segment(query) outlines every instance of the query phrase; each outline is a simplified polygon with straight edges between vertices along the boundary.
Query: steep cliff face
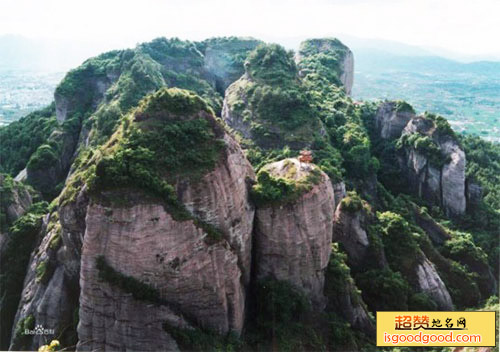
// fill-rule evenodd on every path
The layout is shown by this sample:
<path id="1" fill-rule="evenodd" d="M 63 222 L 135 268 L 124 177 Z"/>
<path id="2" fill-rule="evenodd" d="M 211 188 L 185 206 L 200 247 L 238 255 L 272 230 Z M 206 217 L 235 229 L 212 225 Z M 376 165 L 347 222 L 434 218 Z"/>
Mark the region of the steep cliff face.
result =
<path id="1" fill-rule="evenodd" d="M 375 328 L 367 307 L 362 298 L 360 292 L 353 279 L 348 264 L 349 260 L 346 255 L 340 249 L 339 243 L 334 241 L 325 279 L 325 295 L 327 298 L 327 304 L 326 311 L 341 315 L 353 327 L 363 332 L 369 336 L 374 336 Z M 335 238 L 335 224 L 334 222 L 334 236 Z"/>
<path id="2" fill-rule="evenodd" d="M 200 181 L 192 184 L 188 181 L 180 180 L 177 185 L 177 192 L 179 199 L 189 211 L 207 223 L 215 225 L 218 229 L 227 235 L 227 239 L 231 246 L 238 253 L 238 261 L 246 286 L 250 279 L 252 241 L 251 236 L 253 228 L 254 208 L 249 202 L 248 190 L 250 181 L 255 178 L 254 172 L 251 166 L 244 156 L 240 147 L 232 137 L 226 134 L 224 138 L 226 145 L 226 159 L 213 171 L 204 176 Z"/>
<path id="3" fill-rule="evenodd" d="M 440 205 L 452 222 L 468 208 L 481 207 L 482 186 L 465 178 L 465 154 L 446 122 L 434 115 L 417 116 L 405 102 L 384 102 L 375 110 L 374 104 L 354 103 L 347 95 L 352 90 L 353 54 L 341 42 L 330 38 L 304 41 L 296 57 L 278 45 L 265 45 L 254 39 L 218 38 L 197 42 L 160 38 L 132 49 L 102 54 L 69 73 L 56 92 L 56 102 L 49 115 L 56 127 L 50 127 L 20 177 L 40 189 L 46 198 L 59 197 L 50 204 L 32 204 L 39 196 L 20 185 L 8 186 L 0 174 L 2 233 L 0 239 L 2 325 L 10 327 L 1 331 L 2 347 L 19 350 L 35 350 L 47 340 L 58 338 L 63 346 L 77 346 L 77 350 L 150 350 L 209 349 L 238 335 L 242 344 L 256 350 L 266 346 L 293 349 L 340 349 L 348 345 L 360 348 L 374 332 L 372 312 L 379 302 L 384 307 L 431 307 L 445 310 L 478 304 L 481 299 L 496 293 L 496 281 L 485 253 L 476 247 L 475 241 L 489 243 L 482 232 L 477 238 L 453 231 L 432 218 L 436 209 L 421 208 L 391 188 L 378 164 L 388 163 L 376 151 L 389 152 L 393 174 L 408 181 L 409 188 L 432 205 Z M 305 148 L 312 152 L 315 164 L 303 163 L 292 157 Z M 38 325 L 51 330 L 46 336 L 22 334 Z M 265 295 L 270 301 L 257 298 L 266 284 Z M 225 126 L 214 116 L 222 110 Z M 5 189 L 10 189 L 8 202 L 4 202 Z M 256 177 L 248 159 L 259 172 Z"/>
<path id="4" fill-rule="evenodd" d="M 406 164 L 406 168 L 411 188 L 418 190 L 418 195 L 431 200 L 442 207 L 448 216 L 458 216 L 464 213 L 466 209 L 465 179 L 465 155 L 455 138 L 440 132 L 436 124 L 430 119 L 420 116 L 409 121 L 402 134 L 404 149 L 407 160 L 401 159 L 402 164 Z M 415 140 L 411 143 L 412 135 Z"/>
<path id="5" fill-rule="evenodd" d="M 304 291 L 316 306 L 323 307 L 325 303 L 323 292 L 325 271 L 329 260 L 334 208 L 334 193 L 328 176 L 322 172 L 318 175 L 320 179 L 307 191 L 297 199 L 286 204 L 280 204 L 258 207 L 256 211 L 255 236 L 256 278 L 261 279 L 270 278 L 287 281 Z M 267 165 L 264 169 L 271 177 L 282 178 L 295 181 L 307 178 L 317 167 L 311 164 L 301 163 L 296 159 L 286 159 L 281 161 Z"/>
<path id="6" fill-rule="evenodd" d="M 349 50 L 347 50 L 340 66 L 341 68 L 342 74 L 340 75 L 340 79 L 345 89 L 347 95 L 350 95 L 352 90 L 354 79 L 354 57 L 353 53 Z"/>
<path id="7" fill-rule="evenodd" d="M 347 252 L 350 265 L 354 268 L 360 268 L 366 259 L 367 257 L 370 244 L 366 230 L 366 216 L 364 210 L 350 211 L 342 208 L 342 202 L 337 208 L 335 212 L 333 231 L 333 241 L 342 243 L 346 252 Z M 385 264 L 385 256 L 380 260 Z"/>
<path id="8" fill-rule="evenodd" d="M 413 214 L 416 224 L 421 228 L 422 228 L 432 241 L 434 244 L 441 245 L 451 238 L 451 236 L 445 228 L 434 220 L 434 219 L 427 214 L 422 212 L 418 209 L 414 209 Z"/>
<path id="9" fill-rule="evenodd" d="M 252 38 L 245 38 L 229 37 L 227 38 L 217 38 L 205 40 L 197 45 L 204 54 L 204 68 L 208 74 L 209 78 L 214 80 L 214 86 L 222 96 L 229 85 L 241 77 L 244 72 L 244 61 L 249 52 L 256 48 L 262 42 Z"/>
<path id="10" fill-rule="evenodd" d="M 156 350 L 169 347 L 173 342 L 161 328 L 165 321 L 176 327 L 183 327 L 184 315 L 202 327 L 214 330 L 222 334 L 232 331 L 238 333 L 242 330 L 244 306 L 244 293 L 237 255 L 223 242 L 210 245 L 205 242 L 206 233 L 191 221 L 177 222 L 167 213 L 161 204 L 150 203 L 121 209 L 107 208 L 98 204 L 91 204 L 87 214 L 87 226 L 82 253 L 81 287 L 79 337 L 79 350 L 93 350 L 97 348 L 121 350 L 142 342 L 141 350 Z M 103 272 L 97 266 L 97 259 L 102 256 L 108 264 L 122 275 L 129 276 L 151 287 L 159 293 L 157 302 L 139 302 L 133 300 L 129 292 L 125 292 L 102 280 Z M 136 335 L 131 336 L 123 332 L 134 330 Z M 134 336 L 143 336 L 142 341 L 137 341 Z M 136 321 L 135 317 L 141 315 L 143 320 Z M 160 310 L 149 316 L 143 314 Z"/>
<path id="11" fill-rule="evenodd" d="M 346 188 L 345 183 L 341 181 L 342 182 L 335 183 L 331 186 L 333 186 L 335 203 L 335 210 L 341 201 L 346 195 Z"/>
<path id="12" fill-rule="evenodd" d="M 412 108 L 401 106 L 403 104 L 396 102 L 384 102 L 379 105 L 375 118 L 375 125 L 380 134 L 380 137 L 384 139 L 394 139 L 400 137 L 404 129 L 410 120 L 415 117 L 415 113 Z"/>
<path id="13" fill-rule="evenodd" d="M 99 103 L 104 98 L 104 94 L 117 77 L 111 74 L 106 75 L 96 75 L 96 77 L 90 77 L 84 81 L 82 85 L 78 88 L 82 94 L 75 96 L 73 91 L 69 91 L 67 92 L 63 89 L 56 90 L 54 97 L 56 113 L 56 117 L 59 124 L 63 124 L 69 116 L 75 113 L 80 107 L 82 103 L 81 97 L 83 96 L 89 98 L 83 103 L 87 104 L 90 108 L 95 109 Z M 88 92 L 94 93 L 92 96 L 88 97 Z M 81 83 L 83 82 L 79 79 L 75 78 Z"/>
<path id="14" fill-rule="evenodd" d="M 15 350 L 24 349 L 35 350 L 48 339 L 60 339 L 65 345 L 72 345 L 76 340 L 76 329 L 75 314 L 77 314 L 79 287 L 72 282 L 61 261 L 61 241 L 62 230 L 60 224 L 55 218 L 58 214 L 54 214 L 51 219 L 48 215 L 44 220 L 44 225 L 40 232 L 36 251 L 32 253 L 25 280 L 20 302 L 13 327 L 10 349 Z M 23 322 L 32 319 L 35 324 L 51 330 L 47 335 L 33 335 L 31 340 L 23 335 Z"/>
<path id="15" fill-rule="evenodd" d="M 194 95 L 175 90 L 160 92 L 141 106 L 113 138 L 114 142 L 103 147 L 104 162 L 100 153 L 89 158 L 73 171 L 60 198 L 58 210 L 45 220 L 36 251 L 32 254 L 14 327 L 21 326 L 27 320 L 51 328 L 66 346 L 78 342 L 78 350 L 90 350 L 95 348 L 156 350 L 160 348 L 175 350 L 178 346 L 164 328 L 191 329 L 198 326 L 224 334 L 231 331 L 239 335 L 243 326 L 245 306 L 245 291 L 250 279 L 252 232 L 254 210 L 248 199 L 248 181 L 254 178 L 253 170 L 236 142 L 218 124 L 205 103 Z M 147 187 L 142 192 L 133 187 L 140 181 L 128 181 L 124 184 L 109 174 L 113 169 L 108 164 L 114 160 L 144 162 L 128 169 L 155 172 L 147 185 L 163 184 L 169 195 L 163 200 L 151 197 Z M 195 147 L 185 152 L 174 150 L 176 161 L 169 161 L 175 168 L 165 169 L 160 166 L 165 155 L 153 137 L 184 145 L 189 138 Z M 135 136 L 134 143 L 146 143 L 143 147 L 135 146 L 137 159 L 122 159 L 124 150 L 115 147 L 123 142 L 123 129 Z M 14 333 L 10 347 L 35 349 L 43 342 L 38 338 L 16 338 Z M 140 161 L 146 147 L 152 148 L 157 159 Z M 167 135 L 152 134 L 144 139 L 134 133 L 149 134 L 153 125 Z M 154 299 L 140 295 L 144 288 L 154 293 Z M 78 340 L 74 316 L 79 309 Z M 178 169 L 196 176 L 178 177 Z M 99 259 L 107 263 L 104 268 L 98 265 Z M 136 177 L 121 171 L 121 177 Z M 164 185 L 164 176 L 173 186 Z M 186 131 L 186 136 L 178 131 Z"/>
<path id="16" fill-rule="evenodd" d="M 362 201 L 355 193 L 345 196 L 344 200 L 339 202 L 335 212 L 332 237 L 333 241 L 341 244 L 347 255 L 347 262 L 350 268 L 357 272 L 364 272 L 367 268 L 374 269 L 382 269 L 388 267 L 388 265 L 384 250 L 381 246 L 371 242 L 375 241 L 380 242 L 380 238 L 370 238 L 367 230 L 370 224 L 373 223 L 373 216 L 367 202 Z M 376 233 L 371 236 L 378 236 Z"/>
<path id="17" fill-rule="evenodd" d="M 45 142 L 32 154 L 26 168 L 26 180 L 38 190 L 51 198 L 55 197 L 60 190 L 55 188 L 66 178 L 79 146 L 87 142 L 82 139 L 82 130 L 88 134 L 89 121 L 98 108 L 106 100 L 106 92 L 110 93 L 107 96 L 109 101 L 113 96 L 111 87 L 115 84 L 124 68 L 119 64 L 121 60 L 126 61 L 127 51 L 115 51 L 87 60 L 79 67 L 69 72 L 58 86 L 54 94 L 56 119 L 59 125 L 50 135 Z M 83 123 L 87 121 L 87 127 L 82 129 Z M 98 120 L 98 116 L 93 116 L 93 121 Z"/>
<path id="18" fill-rule="evenodd" d="M 442 199 L 442 204 L 448 216 L 458 216 L 464 214 L 466 209 L 466 204 L 465 185 L 466 181 L 465 174 L 465 170 L 466 160 L 464 151 L 462 150 L 457 141 L 450 138 L 445 139 L 438 142 L 443 153 L 450 161 L 443 166 L 441 177 Z"/>
<path id="19" fill-rule="evenodd" d="M 476 207 L 480 202 L 483 196 L 483 191 L 482 187 L 478 184 L 470 181 L 471 180 L 467 180 L 466 187 L 466 199 L 467 209 L 472 209 Z"/>
<path id="20" fill-rule="evenodd" d="M 417 264 L 415 271 L 417 279 L 417 283 L 418 290 L 426 294 L 436 302 L 440 310 L 453 310 L 453 303 L 449 293 L 445 285 L 436 270 L 433 264 L 425 257 Z"/>
<path id="21" fill-rule="evenodd" d="M 353 266 L 360 266 L 366 256 L 369 246 L 369 242 L 367 234 L 364 228 L 364 223 L 365 217 L 362 211 L 350 212 L 341 209 L 340 205 L 335 212 L 335 220 L 333 230 L 333 241 L 340 242 L 342 243 L 349 257 L 349 259 Z"/>
<path id="22" fill-rule="evenodd" d="M 40 195 L 29 186 L 18 182 L 8 175 L 0 174 L 0 266 L 1 270 L 0 281 L 0 318 L 1 322 L 0 337 L 0 348 L 5 349 L 9 348 L 12 327 L 15 320 L 16 309 L 22 293 L 22 282 L 25 276 L 31 250 L 36 246 L 36 241 L 41 223 L 43 209 L 30 213 L 31 208 L 44 208 L 34 206 L 34 203 L 40 199 Z"/>
<path id="23" fill-rule="evenodd" d="M 78 133 L 73 134 L 63 131 L 55 130 L 49 138 L 50 144 L 41 146 L 30 159 L 26 169 L 26 181 L 34 187 L 44 193 L 48 193 L 56 187 L 66 176 L 71 164 L 74 159 L 74 152 L 78 139 Z"/>
<path id="24" fill-rule="evenodd" d="M 399 158 L 400 167 L 408 182 L 409 189 L 416 193 L 419 197 L 442 207 L 448 216 L 458 216 L 464 214 L 466 209 L 466 184 L 465 169 L 466 161 L 465 154 L 446 121 L 441 117 L 430 114 L 423 116 L 415 116 L 413 108 L 405 102 L 387 102 L 380 105 L 375 116 L 375 127 L 380 137 L 389 140 L 399 139 L 397 145 L 401 152 Z"/>
<path id="25" fill-rule="evenodd" d="M 229 332 L 240 333 L 243 326 L 245 306 L 245 285 L 249 283 L 253 210 L 248 201 L 246 179 L 253 179 L 253 172 L 238 145 L 218 125 L 213 116 L 196 108 L 184 108 L 178 112 L 168 104 L 178 104 L 203 103 L 197 98 L 186 96 L 186 102 L 180 92 L 163 90 L 145 103 L 143 110 L 137 111 L 132 124 L 147 134 L 151 125 L 168 130 L 171 123 L 179 127 L 208 122 L 207 131 L 196 130 L 190 138 L 195 138 L 198 132 L 201 139 L 213 134 L 218 140 L 209 141 L 223 147 L 214 156 L 215 164 L 196 179 L 179 177 L 174 185 L 177 201 L 169 200 L 167 205 L 149 198 L 144 194 L 101 188 L 89 206 L 86 216 L 86 230 L 82 249 L 80 278 L 81 290 L 80 300 L 79 349 L 84 350 L 99 348 L 112 349 L 124 349 L 140 342 L 143 350 L 154 350 L 175 346 L 175 342 L 166 331 L 161 332 L 165 323 L 170 327 L 187 328 L 194 325 L 224 334 Z M 172 179 L 175 171 L 161 168 L 157 171 Z M 153 313 L 139 321 L 132 319 L 144 311 Z M 125 205 L 117 206 L 115 199 L 129 199 Z M 116 158 L 121 152 L 108 151 L 108 158 Z M 176 144 L 176 138 L 184 138 L 177 134 L 168 141 Z M 132 329 L 138 334 L 133 336 L 123 333 Z M 180 157 L 179 164 L 194 162 Z M 145 330 L 145 326 L 151 326 L 154 332 Z M 159 342 L 154 334 L 159 332 L 161 336 Z M 104 327 L 113 326 L 103 334 Z M 143 290 L 152 293 L 144 297 Z M 134 336 L 144 336 L 139 342 Z M 199 145 L 206 152 L 207 146 Z M 143 301 L 133 300 L 130 295 Z"/>

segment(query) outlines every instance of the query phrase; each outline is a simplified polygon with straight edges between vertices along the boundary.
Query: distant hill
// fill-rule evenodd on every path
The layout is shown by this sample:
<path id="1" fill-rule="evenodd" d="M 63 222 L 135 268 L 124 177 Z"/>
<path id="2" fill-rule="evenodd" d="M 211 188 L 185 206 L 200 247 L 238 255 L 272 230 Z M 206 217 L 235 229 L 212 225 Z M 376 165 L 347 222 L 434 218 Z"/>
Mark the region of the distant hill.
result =
<path id="1" fill-rule="evenodd" d="M 482 74 L 493 74 L 500 75 L 500 62 L 488 61 L 480 61 L 468 63 L 464 63 L 438 56 L 414 56 L 396 55 L 379 49 L 363 48 L 353 50 L 356 56 L 356 64 L 359 69 L 375 71 L 380 72 L 400 70 L 407 70 L 415 72 L 439 73 L 446 72 L 469 73 L 475 72 Z"/>

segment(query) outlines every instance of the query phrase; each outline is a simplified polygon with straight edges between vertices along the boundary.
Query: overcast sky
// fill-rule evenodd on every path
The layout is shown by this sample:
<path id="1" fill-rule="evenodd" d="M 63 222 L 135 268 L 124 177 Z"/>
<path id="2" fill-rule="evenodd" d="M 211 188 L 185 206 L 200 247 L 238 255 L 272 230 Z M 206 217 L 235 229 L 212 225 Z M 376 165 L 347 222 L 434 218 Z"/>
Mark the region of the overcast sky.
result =
<path id="1" fill-rule="evenodd" d="M 30 38 L 67 39 L 93 43 L 101 48 L 129 47 L 143 41 L 148 41 L 155 37 L 162 36 L 196 40 L 214 36 L 231 35 L 252 36 L 267 40 L 275 38 L 329 36 L 344 34 L 365 38 L 377 38 L 428 47 L 437 47 L 464 54 L 485 55 L 492 54 L 496 56 L 500 55 L 500 0 L 266 0 L 184 0 L 180 1 L 164 0 L 0 0 L 0 34 L 19 34 Z"/>

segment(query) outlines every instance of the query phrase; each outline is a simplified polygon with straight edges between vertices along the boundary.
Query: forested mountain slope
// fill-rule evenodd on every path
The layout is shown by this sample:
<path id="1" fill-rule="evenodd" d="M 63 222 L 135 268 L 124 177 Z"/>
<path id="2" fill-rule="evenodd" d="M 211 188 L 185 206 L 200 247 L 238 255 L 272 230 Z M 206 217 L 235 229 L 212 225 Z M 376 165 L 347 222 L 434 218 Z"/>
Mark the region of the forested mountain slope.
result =
<path id="1" fill-rule="evenodd" d="M 350 98 L 354 61 L 351 51 L 337 39 L 314 39 L 303 42 L 296 53 L 254 39 L 230 37 L 193 42 L 161 38 L 129 50 L 113 51 L 91 59 L 68 73 L 57 88 L 53 105 L 0 129 L 2 229 L 0 244 L 2 349 L 33 350 L 46 342 L 39 335 L 24 335 L 24 330 L 40 324 L 53 330 L 63 346 L 83 350 L 269 350 L 374 350 L 374 313 L 378 310 L 448 310 L 481 307 L 498 294 L 498 264 L 500 221 L 500 149 L 475 137 L 457 137 L 445 119 L 431 113 L 419 115 L 404 101 L 367 103 Z M 303 150 L 312 152 L 312 164 L 298 157 Z"/>

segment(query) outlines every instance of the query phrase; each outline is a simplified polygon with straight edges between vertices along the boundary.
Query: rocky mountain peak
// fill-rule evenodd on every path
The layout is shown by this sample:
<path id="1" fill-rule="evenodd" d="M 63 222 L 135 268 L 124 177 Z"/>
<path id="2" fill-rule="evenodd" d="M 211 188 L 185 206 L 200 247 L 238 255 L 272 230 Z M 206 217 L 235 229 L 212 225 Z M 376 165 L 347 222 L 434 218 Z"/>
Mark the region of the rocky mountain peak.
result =
<path id="1" fill-rule="evenodd" d="M 271 176 L 288 180 L 295 181 L 305 180 L 306 178 L 314 173 L 314 170 L 318 171 L 318 167 L 311 163 L 301 162 L 296 158 L 289 158 L 267 165 L 261 170 L 268 172 Z"/>
<path id="2" fill-rule="evenodd" d="M 320 71 L 328 79 L 331 84 L 339 85 L 343 86 L 347 95 L 351 95 L 354 77 L 354 57 L 352 51 L 339 40 L 335 38 L 322 38 L 318 39 L 310 39 L 301 43 L 296 56 L 296 60 L 301 72 L 301 76 L 305 76 L 308 72 L 315 71 Z M 327 60 L 315 60 L 322 55 L 326 55 L 331 59 Z M 319 61 L 321 65 L 311 65 L 313 61 Z"/>
<path id="3" fill-rule="evenodd" d="M 308 182 L 300 189 L 296 189 L 297 195 L 282 205 L 279 200 L 267 205 L 257 206 L 256 212 L 255 235 L 256 275 L 258 279 L 271 279 L 287 281 L 305 293 L 314 305 L 322 309 L 326 305 L 323 293 L 325 272 L 331 250 L 332 231 L 334 211 L 334 193 L 329 177 L 312 164 L 300 162 L 294 158 L 279 161 L 265 166 L 261 172 L 266 172 L 272 178 L 286 182 Z"/>

